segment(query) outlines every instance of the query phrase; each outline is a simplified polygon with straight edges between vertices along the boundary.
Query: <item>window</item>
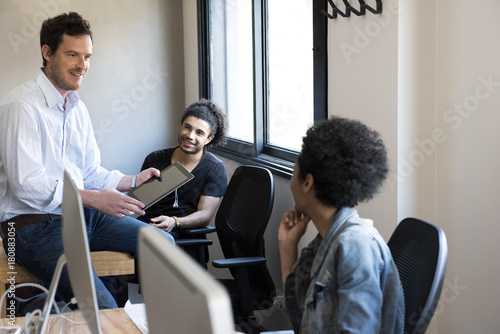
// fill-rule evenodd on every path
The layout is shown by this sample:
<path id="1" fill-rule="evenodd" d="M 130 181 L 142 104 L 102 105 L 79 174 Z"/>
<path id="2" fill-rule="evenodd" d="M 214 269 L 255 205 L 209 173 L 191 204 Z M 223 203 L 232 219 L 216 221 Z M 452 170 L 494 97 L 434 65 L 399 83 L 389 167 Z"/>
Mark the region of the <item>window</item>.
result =
<path id="1" fill-rule="evenodd" d="M 260 163 L 283 176 L 291 176 L 293 163 L 301 147 L 302 137 L 315 120 L 323 119 L 327 117 L 326 98 L 327 59 L 326 54 L 326 18 L 320 11 L 327 8 L 325 0 L 199 0 L 200 72 L 200 96 L 212 99 L 227 112 L 229 123 L 228 143 L 226 147 L 215 149 L 216 153 L 243 163 Z"/>

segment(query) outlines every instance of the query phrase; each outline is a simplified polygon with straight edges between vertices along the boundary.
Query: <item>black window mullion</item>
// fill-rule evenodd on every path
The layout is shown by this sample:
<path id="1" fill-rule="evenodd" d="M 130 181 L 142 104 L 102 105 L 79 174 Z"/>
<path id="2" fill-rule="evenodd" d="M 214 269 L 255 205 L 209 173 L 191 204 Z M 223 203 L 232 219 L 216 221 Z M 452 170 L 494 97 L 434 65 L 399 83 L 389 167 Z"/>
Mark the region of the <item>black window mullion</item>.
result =
<path id="1" fill-rule="evenodd" d="M 211 0 L 197 0 L 197 13 L 198 51 L 199 71 L 198 75 L 199 85 L 199 94 L 200 98 L 211 98 L 211 89 L 210 74 L 211 70 L 210 61 L 210 10 Z"/>
<path id="2" fill-rule="evenodd" d="M 328 105 L 327 101 L 328 77 L 327 36 L 327 17 L 322 12 L 323 10 L 327 11 L 327 1 L 321 0 L 313 0 L 313 67 L 314 111 L 314 121 L 321 120 L 328 118 Z"/>
<path id="3" fill-rule="evenodd" d="M 291 162 L 295 162 L 298 152 L 294 151 L 295 150 L 285 149 L 277 146 L 271 145 L 266 145 L 266 146 L 263 152 L 264 154 L 278 158 L 287 161 Z"/>

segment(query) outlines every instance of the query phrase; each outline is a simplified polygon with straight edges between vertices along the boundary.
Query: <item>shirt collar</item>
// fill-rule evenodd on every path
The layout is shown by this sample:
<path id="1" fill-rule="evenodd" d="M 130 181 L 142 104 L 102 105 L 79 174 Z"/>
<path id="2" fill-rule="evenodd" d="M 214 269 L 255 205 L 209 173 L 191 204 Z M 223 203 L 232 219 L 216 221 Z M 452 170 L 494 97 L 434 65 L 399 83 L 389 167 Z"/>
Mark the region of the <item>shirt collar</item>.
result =
<path id="1" fill-rule="evenodd" d="M 314 246 L 316 249 L 316 253 L 314 261 L 312 266 L 310 274 L 312 278 L 316 272 L 320 267 L 323 259 L 325 255 L 329 248 L 329 244 L 335 240 L 338 235 L 343 229 L 345 222 L 352 217 L 358 217 L 357 210 L 353 207 L 341 207 L 337 213 L 331 225 L 327 231 L 323 239 L 319 234 L 314 241 Z"/>
<path id="2" fill-rule="evenodd" d="M 41 68 L 40 69 L 35 80 L 45 97 L 47 105 L 50 108 L 57 106 L 61 110 L 63 110 L 64 100 L 62 96 L 47 77 Z M 69 91 L 66 97 L 66 111 L 70 111 L 78 102 L 80 100 L 79 96 L 76 91 Z"/>

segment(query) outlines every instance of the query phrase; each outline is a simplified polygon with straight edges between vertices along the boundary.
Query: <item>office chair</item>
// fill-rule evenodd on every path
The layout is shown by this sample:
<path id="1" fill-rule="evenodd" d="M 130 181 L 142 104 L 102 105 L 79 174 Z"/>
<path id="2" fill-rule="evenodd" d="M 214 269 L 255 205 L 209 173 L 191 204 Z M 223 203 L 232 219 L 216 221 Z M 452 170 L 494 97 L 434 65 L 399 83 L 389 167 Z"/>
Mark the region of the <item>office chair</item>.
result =
<path id="1" fill-rule="evenodd" d="M 213 244 L 213 240 L 207 239 L 207 234 L 216 232 L 216 228 L 212 226 L 206 226 L 206 227 L 190 229 L 179 230 L 178 233 L 179 237 L 175 241 L 177 246 L 179 246 L 204 268 L 207 269 L 207 265 L 209 258 L 208 246 Z"/>
<path id="2" fill-rule="evenodd" d="M 247 333 L 259 333 L 262 329 L 253 318 L 253 311 L 270 308 L 274 297 L 275 287 L 266 265 L 264 234 L 272 211 L 274 199 L 274 181 L 271 172 L 264 168 L 252 166 L 240 166 L 234 173 L 229 183 L 225 194 L 216 214 L 215 223 L 216 230 L 225 259 L 213 261 L 212 263 L 215 268 L 229 268 L 234 279 L 221 279 L 220 281 L 227 289 L 230 295 L 235 320 L 238 326 Z"/>
<path id="3" fill-rule="evenodd" d="M 405 334 L 421 334 L 425 332 L 430 322 L 438 303 L 444 280 L 447 261 L 447 243 L 444 231 L 438 227 L 418 219 L 412 218 L 405 218 L 397 227 L 389 240 L 388 244 L 399 273 L 403 288 L 405 301 Z"/>

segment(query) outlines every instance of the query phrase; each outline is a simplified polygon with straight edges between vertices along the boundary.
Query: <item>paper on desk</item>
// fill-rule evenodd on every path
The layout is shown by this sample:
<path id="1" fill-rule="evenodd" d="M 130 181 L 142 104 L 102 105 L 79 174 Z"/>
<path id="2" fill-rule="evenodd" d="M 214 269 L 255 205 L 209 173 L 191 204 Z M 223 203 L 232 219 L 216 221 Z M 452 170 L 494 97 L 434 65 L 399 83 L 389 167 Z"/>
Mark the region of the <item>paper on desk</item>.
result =
<path id="1" fill-rule="evenodd" d="M 143 297 L 142 296 L 139 291 L 139 284 L 133 283 L 128 283 L 128 300 L 133 304 L 140 303 L 144 303 Z"/>
<path id="2" fill-rule="evenodd" d="M 125 304 L 124 309 L 129 317 L 139 329 L 143 334 L 148 334 L 149 332 L 147 326 L 147 319 L 145 305 L 144 303 L 140 303 L 132 304 L 129 299 Z"/>

